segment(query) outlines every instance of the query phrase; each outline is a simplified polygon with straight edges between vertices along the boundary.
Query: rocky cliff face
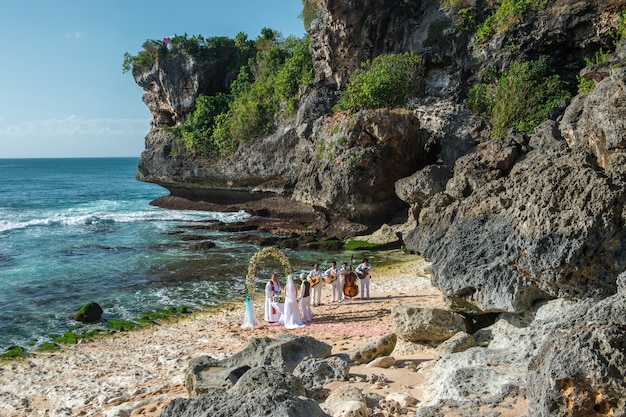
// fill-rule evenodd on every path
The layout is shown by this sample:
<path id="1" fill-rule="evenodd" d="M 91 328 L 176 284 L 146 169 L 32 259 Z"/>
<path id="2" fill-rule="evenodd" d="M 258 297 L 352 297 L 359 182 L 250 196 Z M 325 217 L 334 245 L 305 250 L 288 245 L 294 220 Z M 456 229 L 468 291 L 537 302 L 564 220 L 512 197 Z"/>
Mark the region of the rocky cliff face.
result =
<path id="1" fill-rule="evenodd" d="M 616 364 L 611 372 L 624 377 L 625 335 L 623 318 L 615 322 L 607 312 L 600 321 L 611 335 L 585 328 L 581 312 L 600 302 L 605 311 L 622 311 L 626 301 L 618 277 L 626 268 L 626 121 L 626 44 L 624 40 L 606 62 L 584 68 L 584 60 L 600 48 L 610 49 L 618 11 L 626 9 L 626 1 L 595 1 L 555 0 L 544 10 L 483 44 L 475 45 L 468 34 L 457 29 L 454 15 L 434 1 L 322 0 L 309 30 L 317 85 L 303 94 L 296 117 L 280 120 L 272 134 L 240 146 L 232 157 L 219 161 L 201 161 L 187 155 L 162 127 L 175 124 L 201 89 L 203 69 L 188 60 L 177 65 L 187 71 L 181 79 L 160 67 L 135 78 L 147 90 L 146 101 L 154 115 L 155 127 L 149 132 L 137 175 L 140 180 L 160 183 L 174 195 L 196 200 L 240 202 L 268 195 L 310 204 L 330 219 L 345 219 L 350 225 L 344 234 L 360 232 L 403 218 L 402 238 L 407 247 L 433 261 L 432 280 L 448 298 L 450 308 L 477 322 L 487 313 L 498 314 L 536 314 L 536 303 L 556 299 L 582 304 L 575 312 L 581 332 L 529 327 L 531 333 L 551 332 L 549 342 L 534 338 L 520 362 L 524 366 L 534 357 L 527 387 L 534 415 L 626 415 L 620 390 L 597 383 L 604 371 L 594 368 L 593 377 L 577 374 L 574 358 L 552 378 L 559 366 L 551 358 L 571 356 L 565 348 L 572 340 L 580 345 L 589 332 L 598 344 L 609 343 L 599 355 Z M 468 89 L 488 67 L 505 68 L 513 61 L 534 59 L 548 54 L 562 78 L 575 84 L 577 74 L 595 81 L 597 87 L 555 110 L 533 135 L 512 134 L 507 141 L 489 141 L 489 125 L 466 109 L 463 100 Z M 424 56 L 424 95 L 407 110 L 381 110 L 334 114 L 335 92 L 345 84 L 349 73 L 363 61 L 382 53 L 413 51 Z M 569 412 L 581 400 L 597 414 Z M 481 15 L 489 14 L 488 2 L 471 2 Z M 594 367 L 603 359 L 594 357 Z"/>

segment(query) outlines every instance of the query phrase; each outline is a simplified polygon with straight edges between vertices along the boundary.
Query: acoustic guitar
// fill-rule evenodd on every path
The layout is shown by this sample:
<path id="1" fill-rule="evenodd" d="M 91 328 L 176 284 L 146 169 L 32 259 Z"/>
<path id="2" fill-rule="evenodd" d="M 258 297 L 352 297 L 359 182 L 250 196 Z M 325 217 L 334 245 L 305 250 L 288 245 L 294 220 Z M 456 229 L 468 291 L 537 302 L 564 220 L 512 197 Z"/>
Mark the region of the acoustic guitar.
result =
<path id="1" fill-rule="evenodd" d="M 328 275 L 325 280 L 327 284 L 329 284 L 335 281 L 337 277 L 337 275 L 336 273 L 332 273 Z"/>
<path id="2" fill-rule="evenodd" d="M 311 276 L 310 280 L 311 286 L 312 287 L 313 287 L 319 284 L 320 280 L 319 276 Z"/>

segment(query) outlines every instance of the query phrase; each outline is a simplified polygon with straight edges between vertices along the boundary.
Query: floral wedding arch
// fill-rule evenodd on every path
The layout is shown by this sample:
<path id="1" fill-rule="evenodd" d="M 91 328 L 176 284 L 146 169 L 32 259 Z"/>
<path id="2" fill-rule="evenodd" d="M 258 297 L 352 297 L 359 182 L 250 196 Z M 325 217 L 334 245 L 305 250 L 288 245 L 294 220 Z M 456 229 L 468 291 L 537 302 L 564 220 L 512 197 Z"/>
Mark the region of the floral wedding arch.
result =
<path id="1" fill-rule="evenodd" d="M 254 297 L 255 289 L 254 284 L 256 268 L 260 260 L 267 257 L 273 257 L 279 261 L 283 267 L 285 276 L 292 274 L 292 268 L 286 255 L 276 247 L 267 247 L 260 250 L 253 255 L 249 262 L 246 275 L 246 282 L 247 292 L 250 297 Z"/>

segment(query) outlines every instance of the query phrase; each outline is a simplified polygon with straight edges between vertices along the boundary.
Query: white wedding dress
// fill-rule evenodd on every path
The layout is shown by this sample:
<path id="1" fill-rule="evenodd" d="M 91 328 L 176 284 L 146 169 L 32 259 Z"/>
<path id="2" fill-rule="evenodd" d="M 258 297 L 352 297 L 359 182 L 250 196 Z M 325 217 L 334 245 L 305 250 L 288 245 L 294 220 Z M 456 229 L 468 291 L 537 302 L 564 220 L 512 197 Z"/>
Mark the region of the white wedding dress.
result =
<path id="1" fill-rule="evenodd" d="M 292 275 L 288 275 L 285 290 L 285 297 L 284 310 L 281 322 L 286 328 L 291 329 L 306 327 L 301 317 L 297 299 L 296 287 L 293 281 Z"/>

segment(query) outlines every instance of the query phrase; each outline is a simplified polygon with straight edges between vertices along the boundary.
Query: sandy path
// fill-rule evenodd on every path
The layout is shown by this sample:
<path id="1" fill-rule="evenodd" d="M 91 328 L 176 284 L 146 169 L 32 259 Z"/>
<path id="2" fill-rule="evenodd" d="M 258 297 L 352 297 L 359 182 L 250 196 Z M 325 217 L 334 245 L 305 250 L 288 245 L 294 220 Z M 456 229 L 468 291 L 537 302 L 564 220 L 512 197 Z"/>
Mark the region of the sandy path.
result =
<path id="1" fill-rule="evenodd" d="M 243 303 L 216 311 L 199 313 L 187 318 L 142 330 L 121 333 L 66 347 L 54 353 L 40 353 L 21 360 L 0 362 L 0 417 L 19 416 L 157 416 L 165 405 L 173 398 L 187 395 L 182 381 L 189 359 L 206 354 L 220 358 L 241 350 L 251 337 L 274 336 L 283 332 L 312 336 L 333 345 L 333 353 L 339 353 L 393 330 L 389 312 L 394 305 L 409 301 L 430 306 L 439 306 L 443 303 L 440 293 L 430 285 L 427 275 L 428 264 L 415 255 L 401 255 L 396 264 L 372 270 L 371 300 L 350 299 L 341 303 L 329 303 L 329 288 L 323 290 L 323 305 L 313 308 L 313 323 L 303 329 L 289 330 L 273 325 L 257 329 L 240 329 L 244 312 Z M 419 386 L 425 376 L 413 370 L 415 364 L 431 358 L 429 352 L 404 352 L 401 342 L 393 353 L 401 367 L 387 370 L 362 366 L 351 368 L 350 375 L 354 384 L 365 390 L 377 390 L 383 395 L 387 392 L 409 392 L 420 400 L 421 393 Z M 366 374 L 385 374 L 390 383 L 376 386 L 364 381 Z M 262 310 L 261 299 L 255 302 L 257 317 Z"/>

